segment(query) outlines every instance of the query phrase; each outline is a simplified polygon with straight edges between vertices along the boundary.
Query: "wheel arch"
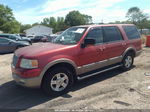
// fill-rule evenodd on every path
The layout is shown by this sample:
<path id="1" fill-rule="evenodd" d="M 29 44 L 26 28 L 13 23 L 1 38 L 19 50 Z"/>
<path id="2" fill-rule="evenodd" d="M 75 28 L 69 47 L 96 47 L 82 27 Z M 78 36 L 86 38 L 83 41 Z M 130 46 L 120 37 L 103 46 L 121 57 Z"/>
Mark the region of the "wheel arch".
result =
<path id="1" fill-rule="evenodd" d="M 133 53 L 134 58 L 136 55 L 136 50 L 132 47 L 128 48 L 127 48 L 123 54 L 124 55 L 122 55 L 124 59 L 124 56 L 128 53 Z"/>
<path id="2" fill-rule="evenodd" d="M 41 85 L 42 83 L 43 78 L 47 71 L 48 72 L 50 70 L 54 69 L 56 67 L 60 66 L 64 66 L 68 68 L 72 71 L 73 75 L 73 78 L 76 79 L 77 69 L 76 70 L 77 67 L 75 63 L 71 60 L 70 59 L 66 59 L 62 58 L 64 59 L 59 59 L 49 63 L 46 65 L 40 75 L 41 79 Z"/>

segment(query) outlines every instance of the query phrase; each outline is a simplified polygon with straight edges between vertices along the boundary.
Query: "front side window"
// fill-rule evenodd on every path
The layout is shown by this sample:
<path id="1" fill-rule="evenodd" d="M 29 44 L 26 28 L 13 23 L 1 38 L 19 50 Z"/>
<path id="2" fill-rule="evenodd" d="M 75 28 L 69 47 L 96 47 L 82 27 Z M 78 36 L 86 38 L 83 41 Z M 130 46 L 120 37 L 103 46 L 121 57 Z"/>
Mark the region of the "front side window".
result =
<path id="1" fill-rule="evenodd" d="M 128 38 L 131 39 L 135 39 L 140 38 L 140 35 L 136 27 L 134 26 L 123 26 L 124 31 L 125 31 Z"/>
<path id="2" fill-rule="evenodd" d="M 103 27 L 104 35 L 105 35 L 104 40 L 104 42 L 111 42 L 123 40 L 122 36 L 118 28 L 114 26 L 109 26 L 107 27 Z"/>
<path id="3" fill-rule="evenodd" d="M 103 36 L 102 29 L 100 28 L 95 28 L 90 31 L 89 32 L 86 37 L 88 39 L 94 39 L 96 44 L 103 43 Z"/>
<path id="4" fill-rule="evenodd" d="M 52 42 L 54 43 L 67 45 L 74 44 L 75 44 L 80 40 L 87 28 L 85 27 L 73 27 L 71 28 L 70 28 L 65 31 L 59 36 L 55 38 Z"/>

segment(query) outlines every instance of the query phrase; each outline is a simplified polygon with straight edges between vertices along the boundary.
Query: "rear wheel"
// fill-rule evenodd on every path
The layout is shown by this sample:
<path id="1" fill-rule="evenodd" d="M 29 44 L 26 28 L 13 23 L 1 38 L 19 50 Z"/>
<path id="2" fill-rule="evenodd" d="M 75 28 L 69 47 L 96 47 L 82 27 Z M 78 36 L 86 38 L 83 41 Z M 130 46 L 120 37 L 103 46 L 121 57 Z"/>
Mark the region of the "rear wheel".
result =
<path id="1" fill-rule="evenodd" d="M 127 53 L 124 57 L 123 61 L 122 62 L 122 69 L 125 71 L 131 69 L 131 68 L 133 65 L 134 59 L 134 55 L 131 53 Z"/>
<path id="2" fill-rule="evenodd" d="M 48 71 L 45 75 L 43 79 L 42 86 L 42 88 L 46 94 L 53 96 L 57 96 L 67 93 L 73 84 L 73 80 L 72 73 L 66 68 L 60 67 L 62 68 L 55 68 L 51 70 Z"/>

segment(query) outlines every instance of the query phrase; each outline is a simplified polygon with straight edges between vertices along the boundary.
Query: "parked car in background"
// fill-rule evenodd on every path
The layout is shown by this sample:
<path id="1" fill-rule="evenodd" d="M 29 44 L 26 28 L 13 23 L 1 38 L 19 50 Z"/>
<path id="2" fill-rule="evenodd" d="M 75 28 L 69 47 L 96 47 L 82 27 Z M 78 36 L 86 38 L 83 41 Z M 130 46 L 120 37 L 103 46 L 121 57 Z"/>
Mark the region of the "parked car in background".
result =
<path id="1" fill-rule="evenodd" d="M 48 38 L 46 36 L 42 35 L 40 36 L 35 36 L 31 38 L 31 42 L 44 42 L 48 41 Z"/>
<path id="2" fill-rule="evenodd" d="M 49 43 L 50 42 L 54 40 L 57 36 L 60 36 L 56 34 L 51 34 L 53 35 L 47 36 L 48 38 Z"/>
<path id="3" fill-rule="evenodd" d="M 27 41 L 18 41 L 3 37 L 4 38 L 0 38 L 0 53 L 9 53 L 13 52 L 17 49 L 23 47 L 28 46 L 31 44 Z"/>
<path id="4" fill-rule="evenodd" d="M 28 35 L 27 38 L 33 39 L 35 36 L 36 35 Z"/>
<path id="5" fill-rule="evenodd" d="M 57 96 L 65 93 L 69 91 L 74 82 L 78 79 L 79 80 L 87 78 L 103 72 L 111 70 L 115 68 L 120 68 L 125 71 L 131 69 L 134 61 L 134 58 L 139 55 L 142 51 L 142 47 L 140 35 L 135 25 L 129 24 L 119 24 L 115 25 L 111 24 L 109 25 L 92 25 L 78 26 L 72 27 L 63 32 L 63 33 L 52 41 L 52 43 L 47 43 L 43 44 L 41 43 L 17 50 L 14 54 L 12 65 L 12 74 L 15 81 L 20 85 L 28 87 L 41 87 L 47 94 Z"/>
<path id="6" fill-rule="evenodd" d="M 4 37 L 7 38 L 18 41 L 27 41 L 31 44 L 32 44 L 31 41 L 31 39 L 26 37 L 21 37 L 17 35 L 13 34 L 0 34 L 0 37 Z"/>
<path id="7" fill-rule="evenodd" d="M 17 34 L 21 37 L 26 37 L 26 34 Z"/>

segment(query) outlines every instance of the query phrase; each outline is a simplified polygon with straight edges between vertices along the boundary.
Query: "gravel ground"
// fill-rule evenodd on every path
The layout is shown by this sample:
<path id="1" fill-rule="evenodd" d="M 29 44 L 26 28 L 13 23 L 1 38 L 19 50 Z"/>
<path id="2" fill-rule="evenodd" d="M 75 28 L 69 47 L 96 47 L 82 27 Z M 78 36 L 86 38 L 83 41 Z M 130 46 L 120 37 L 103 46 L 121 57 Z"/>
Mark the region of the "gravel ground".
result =
<path id="1" fill-rule="evenodd" d="M 33 110 L 54 109 L 58 111 L 66 111 L 69 109 L 80 111 L 79 110 L 108 109 L 150 109 L 150 87 L 148 90 L 148 86 L 150 86 L 150 76 L 143 75 L 146 73 L 150 73 L 150 48 L 143 48 L 143 53 L 139 57 L 135 58 L 134 67 L 129 71 L 123 72 L 118 69 L 103 73 L 98 75 L 78 82 L 74 85 L 69 93 L 62 96 L 56 98 L 52 98 L 45 96 L 40 89 L 30 89 L 21 87 L 17 85 L 13 80 L 11 76 L 10 64 L 12 59 L 13 54 L 0 55 L 0 109 L 21 109 L 19 111 Z"/>

